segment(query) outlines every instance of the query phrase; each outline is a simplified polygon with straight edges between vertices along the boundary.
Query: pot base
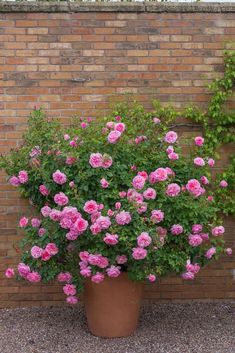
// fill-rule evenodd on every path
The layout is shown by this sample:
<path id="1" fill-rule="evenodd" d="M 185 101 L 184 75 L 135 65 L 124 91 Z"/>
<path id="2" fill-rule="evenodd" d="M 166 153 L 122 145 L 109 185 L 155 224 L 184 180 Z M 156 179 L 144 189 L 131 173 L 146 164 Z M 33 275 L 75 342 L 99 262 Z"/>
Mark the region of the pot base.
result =
<path id="1" fill-rule="evenodd" d="M 107 338 L 127 337 L 134 333 L 138 323 L 143 287 L 143 283 L 129 280 L 127 273 L 122 273 L 119 277 L 113 278 L 105 277 L 104 281 L 98 284 L 94 283 L 90 280 L 87 280 L 85 284 L 85 293 L 84 297 L 85 301 L 85 307 L 89 329 L 92 334 L 96 336 Z"/>

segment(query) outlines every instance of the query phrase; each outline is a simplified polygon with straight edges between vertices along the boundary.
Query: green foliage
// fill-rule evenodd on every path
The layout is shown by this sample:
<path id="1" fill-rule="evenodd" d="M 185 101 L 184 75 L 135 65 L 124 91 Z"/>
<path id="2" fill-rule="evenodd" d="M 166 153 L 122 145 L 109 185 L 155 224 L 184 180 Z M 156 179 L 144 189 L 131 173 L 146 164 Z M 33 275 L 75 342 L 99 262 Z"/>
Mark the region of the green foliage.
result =
<path id="1" fill-rule="evenodd" d="M 37 229 L 29 224 L 25 229 L 25 235 L 20 244 L 24 252 L 22 260 L 39 273 L 45 281 L 49 281 L 62 271 L 72 272 L 74 282 L 79 290 L 82 286 L 82 279 L 79 273 L 79 252 L 86 251 L 92 254 L 101 254 L 109 259 L 110 265 L 116 265 L 116 256 L 124 254 L 128 259 L 128 272 L 131 278 L 138 280 L 145 279 L 148 274 L 152 273 L 162 276 L 172 272 L 181 273 L 185 270 L 186 260 L 204 265 L 209 261 L 204 255 L 211 246 L 216 246 L 217 256 L 224 251 L 224 244 L 221 237 L 210 236 L 208 242 L 204 242 L 199 246 L 191 246 L 188 239 L 193 224 L 203 224 L 203 232 L 210 234 L 213 228 L 221 223 L 220 214 L 235 213 L 234 189 L 235 157 L 231 158 L 231 162 L 217 178 L 213 187 L 213 177 L 210 166 L 196 167 L 193 162 L 195 157 L 203 157 L 205 161 L 214 156 L 222 145 L 234 142 L 234 112 L 224 110 L 224 104 L 231 95 L 235 74 L 235 52 L 226 52 L 225 57 L 225 70 L 224 77 L 213 82 L 210 87 L 213 94 L 207 110 L 203 111 L 196 107 L 188 107 L 183 113 L 170 106 L 164 107 L 158 102 L 153 102 L 153 111 L 146 111 L 142 105 L 135 101 L 117 104 L 109 115 L 95 119 L 88 123 L 88 127 L 82 126 L 80 118 L 74 118 L 71 124 L 67 127 L 62 126 L 57 120 L 48 120 L 42 109 L 33 111 L 28 122 L 28 129 L 24 135 L 22 146 L 8 155 L 0 157 L 0 168 L 5 169 L 9 176 L 17 176 L 20 171 L 25 170 L 28 174 L 28 182 L 19 184 L 19 191 L 23 196 L 29 198 L 39 213 L 43 206 L 47 205 L 60 211 L 64 208 L 55 205 L 54 196 L 62 191 L 69 199 L 68 205 L 76 208 L 87 221 L 92 222 L 83 208 L 86 201 L 91 200 L 104 205 L 101 215 L 107 215 L 108 210 L 112 210 L 116 215 L 115 202 L 121 201 L 121 209 L 130 212 L 132 216 L 131 224 L 120 226 L 113 220 L 107 232 L 119 235 L 119 243 L 115 246 L 109 246 L 103 240 L 106 231 L 95 235 L 88 229 L 74 241 L 69 241 L 66 237 L 68 230 L 49 218 L 43 218 L 41 225 L 45 230 L 45 234 L 39 238 Z M 145 171 L 148 175 L 158 168 L 169 168 L 174 172 L 165 180 L 152 185 L 147 181 L 144 188 L 153 187 L 157 194 L 156 199 L 147 201 L 148 209 L 143 213 L 139 212 L 139 204 L 125 198 L 120 200 L 119 191 L 130 191 L 133 179 L 138 172 Z M 177 119 L 182 117 L 198 125 L 203 131 L 205 142 L 202 147 L 187 145 L 187 153 L 183 153 L 178 141 L 174 145 L 174 151 L 181 157 L 177 160 L 170 160 L 166 151 L 168 145 L 164 140 L 166 132 L 178 126 Z M 132 258 L 132 249 L 137 246 L 137 236 L 143 232 L 148 232 L 152 240 L 145 260 L 137 261 Z M 49 242 L 57 245 L 59 253 L 48 261 L 42 261 L 31 256 L 30 249 L 36 245 L 44 250 Z M 205 175 L 210 181 L 210 185 L 204 185 L 206 193 L 197 198 L 184 189 L 190 179 L 199 179 Z M 107 142 L 107 136 L 110 131 L 107 127 L 107 123 L 115 123 L 121 116 L 121 122 L 125 124 L 125 130 L 116 144 Z M 104 157 L 112 156 L 112 166 L 108 168 L 92 168 L 88 161 L 92 153 L 101 153 Z M 159 226 L 154 223 L 150 216 L 152 210 L 163 210 L 165 215 Z M 67 182 L 62 185 L 55 183 L 52 176 L 57 169 L 67 176 Z M 181 191 L 176 197 L 170 197 L 166 192 L 169 183 L 177 183 Z M 171 227 L 178 224 L 183 227 L 183 233 L 178 236 L 171 234 Z M 100 181 L 103 177 L 110 183 L 107 189 L 102 188 Z M 50 193 L 45 196 L 39 190 L 40 185 L 45 186 Z M 228 188 L 221 188 L 219 185 L 222 178 L 228 182 Z M 144 141 L 138 143 L 134 140 L 141 135 Z M 162 236 L 162 230 L 167 230 L 167 236 Z M 93 274 L 101 270 L 94 266 Z M 72 158 L 74 163 L 67 163 L 68 158 Z M 153 122 L 157 117 L 161 123 Z M 74 186 L 69 186 L 72 181 Z"/>

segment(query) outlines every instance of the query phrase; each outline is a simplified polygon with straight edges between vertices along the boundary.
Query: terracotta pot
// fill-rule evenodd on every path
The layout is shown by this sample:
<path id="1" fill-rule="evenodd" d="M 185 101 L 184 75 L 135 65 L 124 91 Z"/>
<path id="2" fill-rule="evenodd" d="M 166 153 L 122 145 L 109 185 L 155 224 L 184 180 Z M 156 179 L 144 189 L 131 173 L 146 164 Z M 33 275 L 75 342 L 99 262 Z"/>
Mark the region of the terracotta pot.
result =
<path id="1" fill-rule="evenodd" d="M 130 336 L 136 329 L 138 322 L 140 308 L 143 288 L 143 283 L 132 281 L 128 279 L 127 273 L 122 273 L 119 277 L 113 278 L 105 277 L 104 281 L 98 284 L 94 283 L 90 280 L 87 280 L 85 284 L 85 291 L 84 295 L 85 307 L 89 329 L 92 334 L 96 336 L 109 338 Z"/>

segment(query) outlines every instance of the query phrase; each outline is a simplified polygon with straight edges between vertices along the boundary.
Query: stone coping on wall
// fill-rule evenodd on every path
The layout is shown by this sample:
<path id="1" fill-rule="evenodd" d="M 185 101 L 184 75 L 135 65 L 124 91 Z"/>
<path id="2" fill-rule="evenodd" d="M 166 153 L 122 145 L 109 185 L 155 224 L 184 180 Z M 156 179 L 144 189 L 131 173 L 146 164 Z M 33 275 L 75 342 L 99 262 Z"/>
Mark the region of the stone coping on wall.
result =
<path id="1" fill-rule="evenodd" d="M 235 12 L 235 3 L 202 3 L 198 2 L 192 3 L 162 3 L 140 2 L 136 3 L 124 2 L 110 2 L 104 3 L 92 2 L 68 2 L 70 1 L 52 2 L 38 1 L 32 2 L 22 1 L 18 2 L 12 1 L 0 1 L 0 12 L 43 12 L 47 13 L 54 12 L 63 12 L 67 13 L 82 12 L 151 12 L 164 13 L 162 12 L 171 13 L 209 13 L 222 13 Z"/>

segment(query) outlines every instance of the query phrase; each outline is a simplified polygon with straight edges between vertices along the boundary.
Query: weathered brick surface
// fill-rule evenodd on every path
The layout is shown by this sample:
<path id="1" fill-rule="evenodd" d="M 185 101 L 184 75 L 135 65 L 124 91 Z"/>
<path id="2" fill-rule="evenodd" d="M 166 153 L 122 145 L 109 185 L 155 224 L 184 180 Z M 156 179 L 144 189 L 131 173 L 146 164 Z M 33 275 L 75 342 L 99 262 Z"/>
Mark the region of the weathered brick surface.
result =
<path id="1" fill-rule="evenodd" d="M 160 11 L 155 12 L 154 7 L 149 7 L 150 12 L 144 11 L 142 5 L 137 5 L 135 13 L 130 5 L 130 11 L 110 11 L 108 5 L 105 11 L 63 12 L 54 13 L 6 12 L 0 13 L 0 152 L 5 153 L 18 145 L 26 124 L 27 116 L 34 106 L 44 105 L 49 117 L 60 117 L 64 123 L 74 114 L 84 116 L 95 116 L 98 111 L 106 109 L 109 102 L 119 98 L 122 93 L 131 92 L 149 109 L 152 98 L 158 98 L 165 104 L 170 102 L 179 108 L 191 102 L 197 103 L 202 107 L 206 105 L 210 96 L 206 86 L 215 77 L 220 76 L 223 71 L 223 49 L 233 47 L 235 28 L 234 13 L 224 12 L 220 13 Z M 0 307 L 13 306 L 60 304 L 63 299 L 60 288 L 54 285 L 48 286 L 36 286 L 4 279 L 3 273 L 8 264 L 17 263 L 18 256 L 12 245 L 21 236 L 16 228 L 18 217 L 28 209 L 27 201 L 19 199 L 17 192 L 6 183 L 6 176 L 1 171 L 0 181 Z M 202 271 L 194 282 L 185 283 L 179 278 L 171 277 L 162 279 L 155 285 L 146 285 L 145 298 L 160 300 L 210 300 L 235 298 L 235 292 L 233 276 L 235 265 L 234 258 L 223 258 L 218 262 L 212 264 Z M 226 238 L 228 247 L 234 245 L 234 222 L 229 217 L 226 221 Z M 224 165 L 226 153 L 234 153 L 234 148 L 223 149 L 224 161 L 220 162 L 219 167 Z M 84 82 L 75 81 L 82 78 Z"/>

